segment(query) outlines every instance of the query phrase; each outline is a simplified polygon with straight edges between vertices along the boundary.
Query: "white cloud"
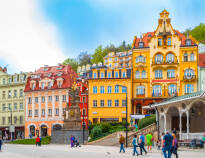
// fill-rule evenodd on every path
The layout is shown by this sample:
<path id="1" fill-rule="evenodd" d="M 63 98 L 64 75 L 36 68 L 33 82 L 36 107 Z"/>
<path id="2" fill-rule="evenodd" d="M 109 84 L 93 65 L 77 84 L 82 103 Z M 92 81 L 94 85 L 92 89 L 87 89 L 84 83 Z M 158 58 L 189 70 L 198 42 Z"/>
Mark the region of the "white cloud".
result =
<path id="1" fill-rule="evenodd" d="M 0 3 L 0 59 L 9 65 L 9 69 L 25 71 L 32 71 L 44 65 L 55 65 L 58 63 L 64 61 L 65 57 L 58 45 L 57 42 L 56 30 L 54 26 L 43 18 L 38 8 L 37 1 L 33 0 L 1 0 Z"/>

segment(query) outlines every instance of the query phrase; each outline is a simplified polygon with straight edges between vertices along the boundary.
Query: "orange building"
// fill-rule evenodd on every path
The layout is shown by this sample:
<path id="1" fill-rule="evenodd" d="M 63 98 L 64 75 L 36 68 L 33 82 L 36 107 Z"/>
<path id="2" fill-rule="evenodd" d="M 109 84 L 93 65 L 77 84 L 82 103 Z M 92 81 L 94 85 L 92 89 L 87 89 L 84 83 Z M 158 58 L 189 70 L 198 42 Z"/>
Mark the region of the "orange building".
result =
<path id="1" fill-rule="evenodd" d="M 69 102 L 69 88 L 71 88 L 73 83 L 76 79 L 77 75 L 71 67 L 67 66 L 60 65 L 58 66 L 46 66 L 42 67 L 33 73 L 28 76 L 27 81 L 24 92 L 25 92 L 25 137 L 27 138 L 32 135 L 34 137 L 38 135 L 43 136 L 51 135 L 51 130 L 57 130 L 62 128 L 63 122 L 63 113 L 66 107 Z"/>

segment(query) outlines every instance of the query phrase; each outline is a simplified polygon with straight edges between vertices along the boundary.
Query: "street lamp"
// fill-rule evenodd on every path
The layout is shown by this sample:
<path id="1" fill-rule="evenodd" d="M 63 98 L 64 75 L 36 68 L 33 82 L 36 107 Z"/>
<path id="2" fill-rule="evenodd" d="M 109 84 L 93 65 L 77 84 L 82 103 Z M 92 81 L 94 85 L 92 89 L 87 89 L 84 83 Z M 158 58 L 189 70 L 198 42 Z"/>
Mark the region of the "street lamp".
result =
<path id="1" fill-rule="evenodd" d="M 83 130 L 83 144 L 84 146 L 85 135 L 84 137 L 85 129 L 85 119 L 84 121 L 85 114 L 84 109 L 84 105 L 86 98 L 86 94 L 82 94 L 81 93 L 82 98 L 83 108 L 82 112 L 83 114 L 83 124 L 82 122 Z M 84 95 L 85 95 L 85 99 L 84 100 Z"/>
<path id="2" fill-rule="evenodd" d="M 10 122 L 10 129 L 11 131 L 12 123 L 12 111 L 11 107 L 5 107 L 5 109 L 7 109 L 11 111 Z M 13 132 L 9 132 L 11 133 L 11 141 L 13 141 Z"/>
<path id="3" fill-rule="evenodd" d="M 128 116 L 128 111 L 127 107 L 128 109 L 127 104 L 127 87 L 122 85 L 117 85 L 119 84 L 115 85 L 123 88 L 126 88 L 126 127 L 125 125 L 126 129 L 126 149 L 128 146 L 128 129 L 127 124 L 128 124 L 127 120 Z"/>

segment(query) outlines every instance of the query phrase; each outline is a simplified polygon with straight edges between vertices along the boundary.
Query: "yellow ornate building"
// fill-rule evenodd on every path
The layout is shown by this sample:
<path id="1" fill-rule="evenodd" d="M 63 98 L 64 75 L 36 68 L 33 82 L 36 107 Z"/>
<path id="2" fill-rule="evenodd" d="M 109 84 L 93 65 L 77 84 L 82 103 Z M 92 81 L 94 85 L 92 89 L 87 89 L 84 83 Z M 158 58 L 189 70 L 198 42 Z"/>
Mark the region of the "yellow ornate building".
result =
<path id="1" fill-rule="evenodd" d="M 182 95 L 195 92 L 197 91 L 197 79 L 198 73 L 197 69 L 198 59 L 198 42 L 189 35 L 186 36 L 173 28 L 171 24 L 171 20 L 169 17 L 169 12 L 164 10 L 160 13 L 160 17 L 158 21 L 158 25 L 157 29 L 153 32 L 148 32 L 141 37 L 140 38 L 134 37 L 133 45 L 133 55 L 132 59 L 133 71 L 132 77 L 133 81 L 133 87 L 132 106 L 134 114 L 147 113 L 142 110 L 142 106 L 148 105 L 162 100 L 169 97 L 176 95 Z"/>
<path id="2" fill-rule="evenodd" d="M 89 121 L 93 123 L 101 122 L 114 121 L 121 122 L 126 119 L 126 93 L 127 91 L 128 111 L 128 121 L 130 121 L 130 117 L 129 115 L 131 112 L 131 101 L 132 93 L 131 95 L 132 90 L 131 71 L 131 69 L 114 69 L 106 68 L 108 67 L 102 65 L 98 65 L 98 66 L 93 67 L 92 66 L 88 76 L 90 78 L 88 79 L 89 85 L 89 100 L 88 98 L 89 104 L 88 111 L 89 117 Z M 126 87 L 117 86 L 121 85 Z"/>

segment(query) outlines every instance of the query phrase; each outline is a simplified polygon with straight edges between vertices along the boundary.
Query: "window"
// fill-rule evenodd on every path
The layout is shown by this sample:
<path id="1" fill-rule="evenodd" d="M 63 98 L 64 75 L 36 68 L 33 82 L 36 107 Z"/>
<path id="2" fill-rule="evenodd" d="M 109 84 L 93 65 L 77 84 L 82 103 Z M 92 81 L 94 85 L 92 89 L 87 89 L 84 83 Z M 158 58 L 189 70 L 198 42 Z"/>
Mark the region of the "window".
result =
<path id="1" fill-rule="evenodd" d="M 153 88 L 153 93 L 152 91 L 153 95 L 154 96 L 161 96 L 162 94 L 162 92 L 161 85 L 154 85 Z"/>
<path id="2" fill-rule="evenodd" d="M 29 112 L 28 115 L 28 116 L 32 116 L 32 110 L 27 111 Z"/>
<path id="3" fill-rule="evenodd" d="M 5 111 L 6 109 L 6 105 L 4 104 L 2 104 L 2 111 Z"/>
<path id="4" fill-rule="evenodd" d="M 11 103 L 9 103 L 8 106 L 8 110 L 11 111 Z"/>
<path id="5" fill-rule="evenodd" d="M 52 114 L 52 109 L 48 109 L 48 115 L 51 116 Z"/>
<path id="6" fill-rule="evenodd" d="M 41 84 L 41 89 L 44 89 L 45 87 L 45 83 L 43 81 Z"/>
<path id="7" fill-rule="evenodd" d="M 8 117 L 8 124 L 12 123 L 11 122 L 11 117 Z"/>
<path id="8" fill-rule="evenodd" d="M 162 78 L 162 70 L 155 70 L 155 78 Z"/>
<path id="9" fill-rule="evenodd" d="M 140 78 L 140 73 L 141 72 L 137 71 L 135 73 L 135 78 L 138 79 Z"/>
<path id="10" fill-rule="evenodd" d="M 20 89 L 20 97 L 23 97 L 23 89 Z"/>
<path id="11" fill-rule="evenodd" d="M 45 109 L 42 109 L 41 112 L 42 116 L 45 116 Z"/>
<path id="12" fill-rule="evenodd" d="M 112 100 L 108 100 L 108 107 L 112 107 Z"/>
<path id="13" fill-rule="evenodd" d="M 62 86 L 62 81 L 58 81 L 58 87 L 61 88 Z M 48 88 L 51 88 L 51 82 L 49 86 L 48 84 Z"/>
<path id="14" fill-rule="evenodd" d="M 100 77 L 103 78 L 104 78 L 104 74 L 105 73 L 101 72 Z"/>
<path id="15" fill-rule="evenodd" d="M 21 101 L 20 106 L 20 110 L 24 110 L 23 103 Z"/>
<path id="16" fill-rule="evenodd" d="M 118 60 L 117 56 L 116 58 L 115 56 L 115 62 L 119 61 Z"/>
<path id="17" fill-rule="evenodd" d="M 142 78 L 146 78 L 146 71 L 144 69 L 142 72 Z"/>
<path id="18" fill-rule="evenodd" d="M 31 104 L 32 100 L 30 96 L 28 99 L 28 104 Z"/>
<path id="19" fill-rule="evenodd" d="M 122 72 L 122 77 L 125 78 L 126 78 L 126 72 Z"/>
<path id="20" fill-rule="evenodd" d="M 14 124 L 17 124 L 17 118 L 18 117 L 14 116 Z"/>
<path id="21" fill-rule="evenodd" d="M 55 96 L 55 101 L 59 101 L 59 96 Z"/>
<path id="22" fill-rule="evenodd" d="M 139 42 L 139 48 L 143 48 L 144 46 L 144 42 Z"/>
<path id="23" fill-rule="evenodd" d="M 21 116 L 19 117 L 20 123 L 21 124 L 23 124 L 23 116 Z"/>
<path id="24" fill-rule="evenodd" d="M 193 93 L 194 91 L 194 86 L 191 84 L 186 84 L 185 87 L 185 93 Z"/>
<path id="25" fill-rule="evenodd" d="M 14 83 L 17 83 L 17 77 L 14 77 Z"/>
<path id="26" fill-rule="evenodd" d="M 177 90 L 177 88 L 175 84 L 170 84 L 168 87 L 168 91 L 169 95 L 171 95 L 176 94 Z"/>
<path id="27" fill-rule="evenodd" d="M 163 56 L 161 54 L 157 54 L 155 57 L 155 63 L 157 64 L 161 64 L 163 61 Z"/>
<path id="28" fill-rule="evenodd" d="M 97 73 L 93 73 L 93 78 L 97 78 Z"/>
<path id="29" fill-rule="evenodd" d="M 171 46 L 171 38 L 168 38 L 167 43 L 168 46 Z"/>
<path id="30" fill-rule="evenodd" d="M 119 93 L 119 86 L 115 86 L 115 93 Z"/>
<path id="31" fill-rule="evenodd" d="M 174 55 L 170 53 L 168 54 L 167 54 L 166 58 L 166 62 L 169 63 L 173 63 L 174 61 Z"/>
<path id="32" fill-rule="evenodd" d="M 126 107 L 126 100 L 122 100 L 122 107 Z"/>
<path id="33" fill-rule="evenodd" d="M 11 83 L 12 82 L 12 78 L 9 78 L 8 81 L 8 83 Z"/>
<path id="34" fill-rule="evenodd" d="M 35 97 L 35 103 L 38 103 L 38 97 Z"/>
<path id="35" fill-rule="evenodd" d="M 115 107 L 119 107 L 119 100 L 115 100 Z"/>
<path id="36" fill-rule="evenodd" d="M 175 71 L 176 70 L 171 69 L 167 70 L 167 78 L 175 78 Z"/>
<path id="37" fill-rule="evenodd" d="M 188 62 L 188 54 L 186 53 L 184 53 L 184 62 Z"/>
<path id="38" fill-rule="evenodd" d="M 93 100 L 93 107 L 97 107 L 97 100 Z"/>
<path id="39" fill-rule="evenodd" d="M 158 38 L 158 46 L 162 46 L 162 38 Z"/>
<path id="40" fill-rule="evenodd" d="M 97 94 L 97 86 L 94 86 L 93 89 L 93 94 Z"/>
<path id="41" fill-rule="evenodd" d="M 14 90 L 14 97 L 17 97 L 17 90 Z"/>
<path id="42" fill-rule="evenodd" d="M 108 72 L 108 78 L 111 78 L 111 72 Z"/>
<path id="43" fill-rule="evenodd" d="M 58 83 L 58 87 L 61 88 L 62 84 L 62 82 L 60 80 Z M 51 82 L 48 82 L 48 89 L 50 89 L 52 85 L 51 86 Z"/>
<path id="44" fill-rule="evenodd" d="M 4 86 L 6 84 L 6 80 L 3 78 L 2 82 Z"/>
<path id="45" fill-rule="evenodd" d="M 35 109 L 35 116 L 38 116 L 38 109 Z"/>
<path id="46" fill-rule="evenodd" d="M 142 63 L 145 63 L 145 57 L 140 55 L 139 57 L 138 55 L 138 61 Z"/>
<path id="47" fill-rule="evenodd" d="M 14 111 L 17 111 L 17 103 L 14 103 Z"/>
<path id="48" fill-rule="evenodd" d="M 2 124 L 4 125 L 6 121 L 5 117 L 2 117 Z"/>
<path id="49" fill-rule="evenodd" d="M 52 96 L 48 96 L 48 102 L 52 102 Z"/>
<path id="50" fill-rule="evenodd" d="M 2 94 L 2 98 L 5 99 L 6 97 L 6 91 L 3 91 Z"/>
<path id="51" fill-rule="evenodd" d="M 62 97 L 63 102 L 66 102 L 66 95 L 63 95 L 63 99 Z"/>
<path id="52" fill-rule="evenodd" d="M 32 83 L 32 90 L 36 89 L 35 88 L 35 83 Z"/>
<path id="53" fill-rule="evenodd" d="M 115 78 L 119 78 L 118 72 L 115 72 Z"/>
<path id="54" fill-rule="evenodd" d="M 41 98 L 41 102 L 44 103 L 45 103 L 45 97 L 43 95 Z"/>
<path id="55" fill-rule="evenodd" d="M 137 95 L 144 95 L 145 93 L 145 86 L 137 86 Z"/>
<path id="56" fill-rule="evenodd" d="M 100 100 L 100 106 L 103 107 L 104 107 L 104 100 Z"/>
<path id="57" fill-rule="evenodd" d="M 100 89 L 100 93 L 103 94 L 104 94 L 104 86 L 101 86 Z"/>
<path id="58" fill-rule="evenodd" d="M 59 109 L 57 107 L 55 110 L 55 115 L 58 116 L 59 116 Z"/>
<path id="59" fill-rule="evenodd" d="M 122 87 L 122 93 L 127 93 L 127 87 Z"/>
<path id="60" fill-rule="evenodd" d="M 191 45 L 191 40 L 189 39 L 186 40 L 186 45 L 189 46 Z"/>
<path id="61" fill-rule="evenodd" d="M 108 86 L 108 93 L 112 93 L 112 87 L 110 86 Z"/>
<path id="62" fill-rule="evenodd" d="M 194 77 L 194 70 L 192 69 L 186 69 L 184 72 L 184 77 L 188 79 L 190 79 Z"/>
<path id="63" fill-rule="evenodd" d="M 190 57 L 190 61 L 194 61 L 194 53 L 191 53 Z"/>
<path id="64" fill-rule="evenodd" d="M 9 89 L 8 94 L 8 98 L 11 98 L 12 93 L 11 92 Z"/>

